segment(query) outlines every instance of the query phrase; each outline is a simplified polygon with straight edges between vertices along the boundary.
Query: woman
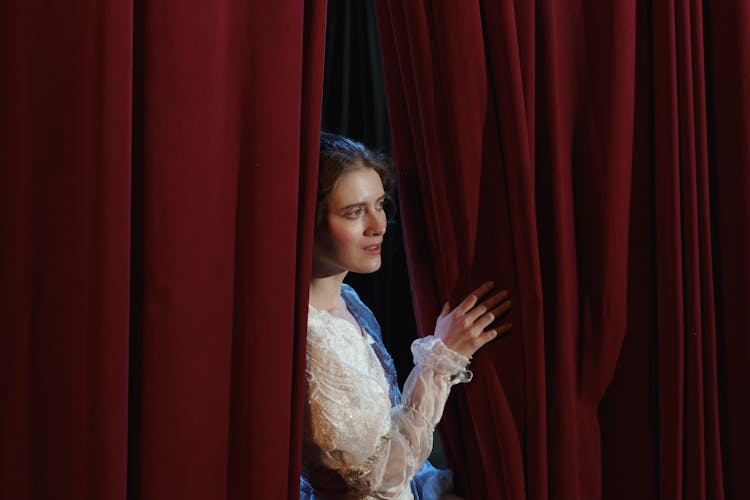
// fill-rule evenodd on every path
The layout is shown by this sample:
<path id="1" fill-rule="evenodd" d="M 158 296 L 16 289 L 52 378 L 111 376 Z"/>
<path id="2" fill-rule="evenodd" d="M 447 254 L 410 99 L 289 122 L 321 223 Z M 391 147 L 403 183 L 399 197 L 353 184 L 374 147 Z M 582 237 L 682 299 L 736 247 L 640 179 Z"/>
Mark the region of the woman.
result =
<path id="1" fill-rule="evenodd" d="M 510 324 L 489 328 L 495 319 L 511 307 L 505 290 L 483 299 L 493 288 L 492 283 L 486 283 L 474 291 L 452 310 L 445 303 L 433 334 L 412 343 L 415 365 L 405 384 L 403 396 L 399 395 L 393 363 L 383 345 L 377 321 L 351 288 L 342 282 L 348 272 L 367 273 L 376 271 L 381 265 L 381 247 L 386 227 L 385 199 L 392 183 L 387 164 L 360 144 L 340 136 L 324 133 L 321 137 L 319 175 L 311 283 L 310 287 L 307 350 L 307 390 L 303 458 L 302 499 L 348 498 L 437 499 L 451 489 L 449 472 L 436 470 L 426 462 L 431 450 L 434 427 L 440 419 L 451 385 L 472 380 L 467 366 L 472 355 L 485 344 L 510 328 Z"/>

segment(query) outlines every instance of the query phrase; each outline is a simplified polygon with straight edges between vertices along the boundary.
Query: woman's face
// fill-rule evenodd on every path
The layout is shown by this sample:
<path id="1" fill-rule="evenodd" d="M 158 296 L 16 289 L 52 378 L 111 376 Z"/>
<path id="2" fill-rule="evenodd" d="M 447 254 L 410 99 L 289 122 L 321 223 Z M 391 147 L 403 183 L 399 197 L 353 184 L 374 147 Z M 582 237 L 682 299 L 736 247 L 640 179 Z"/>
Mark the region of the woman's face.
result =
<path id="1" fill-rule="evenodd" d="M 317 276 L 329 276 L 350 271 L 358 273 L 368 273 L 376 271 L 381 266 L 381 246 L 386 228 L 386 215 L 383 207 L 385 196 L 384 189 L 379 175 L 375 170 L 363 166 L 349 171 L 340 177 L 329 197 L 323 217 L 316 230 L 313 249 L 313 274 Z"/>

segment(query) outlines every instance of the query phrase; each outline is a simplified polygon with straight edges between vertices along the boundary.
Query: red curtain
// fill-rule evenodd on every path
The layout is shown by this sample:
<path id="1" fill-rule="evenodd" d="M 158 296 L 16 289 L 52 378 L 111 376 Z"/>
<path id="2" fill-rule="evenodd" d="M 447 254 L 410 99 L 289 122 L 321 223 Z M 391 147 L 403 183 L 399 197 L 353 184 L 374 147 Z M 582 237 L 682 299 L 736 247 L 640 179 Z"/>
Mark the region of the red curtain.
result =
<path id="1" fill-rule="evenodd" d="M 0 236 L 2 243 L 0 268 L 0 498 L 149 499 L 299 498 L 299 474 L 304 344 L 323 72 L 325 1 L 236 0 L 139 2 L 94 0 L 56 4 L 33 0 L 4 2 L 0 8 Z"/>
<path id="2" fill-rule="evenodd" d="M 513 332 L 482 350 L 473 362 L 475 381 L 455 392 L 441 427 L 447 454 L 463 492 L 471 499 L 738 499 L 750 497 L 747 451 L 750 447 L 749 361 L 750 283 L 750 98 L 750 9 L 745 2 L 609 2 L 587 1 L 400 2 L 384 0 L 377 5 L 394 151 L 400 173 L 400 201 L 417 319 L 422 334 L 429 333 L 442 300 L 456 301 L 481 280 L 491 278 L 511 291 Z"/>

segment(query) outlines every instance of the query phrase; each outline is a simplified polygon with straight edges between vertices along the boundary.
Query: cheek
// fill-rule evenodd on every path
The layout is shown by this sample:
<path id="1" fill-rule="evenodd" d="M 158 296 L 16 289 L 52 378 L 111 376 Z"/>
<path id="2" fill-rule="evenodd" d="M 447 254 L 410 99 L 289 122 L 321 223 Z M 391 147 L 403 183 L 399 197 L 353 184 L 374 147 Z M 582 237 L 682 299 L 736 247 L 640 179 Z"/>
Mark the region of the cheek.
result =
<path id="1" fill-rule="evenodd" d="M 329 258 L 343 258 L 352 253 L 354 248 L 359 246 L 360 238 L 358 231 L 360 225 L 353 221 L 340 221 L 328 219 L 325 223 L 325 227 L 315 236 L 315 251 L 319 253 L 319 256 L 326 256 Z"/>
<path id="2" fill-rule="evenodd" d="M 356 246 L 359 241 L 359 234 L 354 226 L 345 225 L 347 226 L 332 227 L 330 233 L 332 245 L 340 251 L 345 252 L 349 250 L 352 246 Z"/>

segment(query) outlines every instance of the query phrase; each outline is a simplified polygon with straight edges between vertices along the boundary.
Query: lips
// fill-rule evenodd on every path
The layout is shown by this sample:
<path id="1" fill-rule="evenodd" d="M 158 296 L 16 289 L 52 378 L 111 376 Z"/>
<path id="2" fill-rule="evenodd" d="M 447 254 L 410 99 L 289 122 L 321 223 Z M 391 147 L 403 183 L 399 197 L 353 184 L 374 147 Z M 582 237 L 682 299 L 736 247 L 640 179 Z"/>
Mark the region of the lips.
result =
<path id="1" fill-rule="evenodd" d="M 373 255 L 377 255 L 381 253 L 381 248 L 382 244 L 378 242 L 378 244 L 368 246 L 363 248 L 364 251 L 369 254 Z"/>

